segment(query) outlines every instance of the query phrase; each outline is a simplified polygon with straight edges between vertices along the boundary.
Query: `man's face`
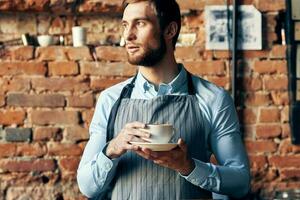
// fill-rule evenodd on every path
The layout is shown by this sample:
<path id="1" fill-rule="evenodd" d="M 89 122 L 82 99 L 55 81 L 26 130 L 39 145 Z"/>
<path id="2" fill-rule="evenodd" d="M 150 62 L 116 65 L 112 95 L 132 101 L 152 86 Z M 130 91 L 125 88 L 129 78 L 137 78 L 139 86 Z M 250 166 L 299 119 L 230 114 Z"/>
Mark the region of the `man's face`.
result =
<path id="1" fill-rule="evenodd" d="M 162 59 L 166 52 L 166 45 L 160 28 L 158 19 L 151 5 L 145 1 L 129 4 L 124 11 L 122 23 L 123 29 L 123 36 L 125 40 L 126 44 L 126 49 L 129 63 L 136 65 L 147 66 L 152 66 L 159 62 Z"/>

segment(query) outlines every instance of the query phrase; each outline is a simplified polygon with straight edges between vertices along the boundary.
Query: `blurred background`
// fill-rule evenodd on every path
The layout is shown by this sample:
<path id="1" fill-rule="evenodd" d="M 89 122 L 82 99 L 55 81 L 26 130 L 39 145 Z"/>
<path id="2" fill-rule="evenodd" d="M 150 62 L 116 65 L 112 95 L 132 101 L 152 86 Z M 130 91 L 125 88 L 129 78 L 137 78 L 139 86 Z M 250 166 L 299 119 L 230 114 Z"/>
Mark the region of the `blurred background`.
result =
<path id="1" fill-rule="evenodd" d="M 136 68 L 126 63 L 126 54 L 122 46 L 120 21 L 122 17 L 121 0 L 0 0 L 0 165 L 0 199 L 40 199 L 85 199 L 79 192 L 76 181 L 76 170 L 82 153 L 89 136 L 88 130 L 97 98 L 105 88 L 131 77 L 136 73 Z M 239 0 L 239 5 L 253 5 L 262 15 L 262 48 L 258 50 L 237 50 L 236 83 L 237 94 L 236 103 L 245 144 L 251 162 L 252 184 L 252 197 L 258 199 L 273 199 L 276 192 L 295 191 L 300 188 L 300 147 L 292 143 L 292 137 L 289 113 L 291 102 L 289 84 L 289 72 L 286 39 L 286 20 L 287 6 L 285 0 Z M 233 2 L 223 0 L 177 0 L 182 10 L 182 29 L 176 51 L 177 60 L 185 65 L 189 71 L 223 87 L 230 92 L 232 88 L 232 67 L 231 62 L 232 54 L 230 50 L 208 50 L 205 46 L 205 6 L 216 5 L 228 5 Z M 72 32 L 74 26 L 84 27 L 84 44 L 74 47 Z M 41 41 L 37 38 L 42 35 L 52 36 Z"/>

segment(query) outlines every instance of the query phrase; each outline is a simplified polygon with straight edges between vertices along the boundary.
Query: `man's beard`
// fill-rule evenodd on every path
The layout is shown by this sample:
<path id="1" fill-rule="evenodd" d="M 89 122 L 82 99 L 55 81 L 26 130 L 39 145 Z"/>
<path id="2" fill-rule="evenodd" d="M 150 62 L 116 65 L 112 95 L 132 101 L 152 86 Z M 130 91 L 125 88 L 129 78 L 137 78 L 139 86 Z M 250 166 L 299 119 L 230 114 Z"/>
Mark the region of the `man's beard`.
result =
<path id="1" fill-rule="evenodd" d="M 146 48 L 144 53 L 141 55 L 135 56 L 130 57 L 128 53 L 127 52 L 128 61 L 130 64 L 143 66 L 148 67 L 154 66 L 156 64 L 160 61 L 161 61 L 166 52 L 166 45 L 162 33 L 160 36 L 160 43 L 159 47 L 155 49 L 151 49 L 148 47 Z"/>

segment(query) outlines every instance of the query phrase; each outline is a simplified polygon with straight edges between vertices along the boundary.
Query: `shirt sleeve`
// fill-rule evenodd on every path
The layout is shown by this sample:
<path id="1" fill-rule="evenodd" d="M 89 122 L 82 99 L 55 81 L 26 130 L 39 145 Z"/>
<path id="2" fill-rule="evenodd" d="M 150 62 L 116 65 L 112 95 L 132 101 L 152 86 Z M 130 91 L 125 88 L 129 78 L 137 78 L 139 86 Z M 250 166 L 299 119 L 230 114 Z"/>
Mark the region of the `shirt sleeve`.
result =
<path id="1" fill-rule="evenodd" d="M 212 107 L 213 110 L 212 125 L 209 138 L 212 151 L 218 161 L 218 165 L 207 163 L 194 159 L 195 167 L 193 171 L 187 176 L 182 176 L 187 180 L 193 184 L 210 191 L 219 194 L 227 195 L 236 198 L 240 198 L 244 196 L 248 193 L 250 185 L 250 174 L 248 158 L 242 141 L 238 119 L 232 99 L 227 92 L 223 91 L 223 93 L 217 98 L 216 105 Z"/>
<path id="2" fill-rule="evenodd" d="M 106 130 L 108 117 L 113 103 L 103 92 L 99 97 L 93 117 L 89 130 L 90 137 L 87 143 L 79 165 L 77 172 L 77 180 L 79 187 L 80 191 L 86 196 L 90 198 L 103 195 L 109 187 L 109 184 L 113 178 L 115 174 L 118 162 L 118 159 L 111 160 L 104 154 L 104 150 L 106 146 Z"/>

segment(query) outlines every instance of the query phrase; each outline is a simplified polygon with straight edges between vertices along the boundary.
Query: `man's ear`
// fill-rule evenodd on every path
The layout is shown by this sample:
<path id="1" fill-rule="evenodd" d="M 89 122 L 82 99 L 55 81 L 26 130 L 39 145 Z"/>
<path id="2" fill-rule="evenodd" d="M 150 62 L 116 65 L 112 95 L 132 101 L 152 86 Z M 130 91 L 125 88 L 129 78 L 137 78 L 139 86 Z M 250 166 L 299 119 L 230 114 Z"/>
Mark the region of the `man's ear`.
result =
<path id="1" fill-rule="evenodd" d="M 178 26 L 176 22 L 172 22 L 165 28 L 164 33 L 165 40 L 166 39 L 172 39 L 176 34 L 178 30 Z"/>

